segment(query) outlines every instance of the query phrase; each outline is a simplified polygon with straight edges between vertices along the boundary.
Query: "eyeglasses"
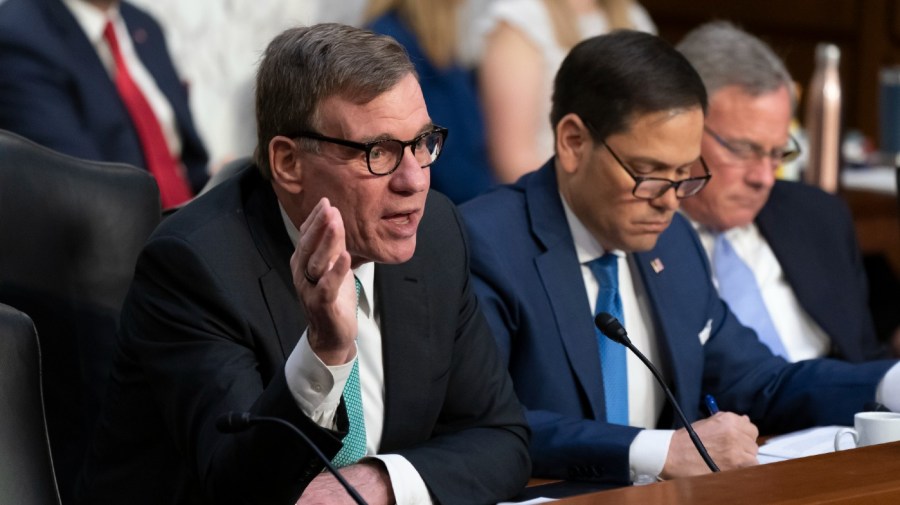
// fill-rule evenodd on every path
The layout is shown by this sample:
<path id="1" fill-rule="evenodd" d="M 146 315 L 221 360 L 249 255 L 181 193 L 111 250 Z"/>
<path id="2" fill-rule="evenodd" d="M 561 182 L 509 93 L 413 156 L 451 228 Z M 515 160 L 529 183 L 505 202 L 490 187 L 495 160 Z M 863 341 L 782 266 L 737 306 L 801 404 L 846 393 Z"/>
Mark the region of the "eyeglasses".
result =
<path id="1" fill-rule="evenodd" d="M 386 139 L 363 143 L 325 136 L 314 132 L 301 132 L 293 138 L 307 138 L 332 143 L 366 152 L 367 170 L 374 175 L 380 176 L 389 175 L 398 168 L 402 160 L 406 147 L 411 147 L 411 152 L 422 168 L 426 168 L 435 162 L 441 153 L 443 145 L 448 134 L 448 129 L 435 125 L 432 130 L 424 133 L 409 141 L 402 141 L 394 139 Z"/>
<path id="2" fill-rule="evenodd" d="M 695 195 L 702 190 L 711 178 L 711 174 L 704 160 L 700 156 L 699 161 L 705 173 L 705 176 L 691 177 L 677 181 L 663 178 L 636 176 L 604 140 L 603 144 L 617 162 L 633 179 L 636 183 L 631 193 L 637 198 L 651 200 L 661 197 L 671 188 L 675 188 L 676 197 L 682 199 Z"/>
<path id="3" fill-rule="evenodd" d="M 705 132 L 711 136 L 714 140 L 731 153 L 742 162 L 757 162 L 767 157 L 778 163 L 783 163 L 795 160 L 801 153 L 800 146 L 792 136 L 788 135 L 788 144 L 780 148 L 773 148 L 769 152 L 757 144 L 746 141 L 728 141 L 704 125 Z"/>

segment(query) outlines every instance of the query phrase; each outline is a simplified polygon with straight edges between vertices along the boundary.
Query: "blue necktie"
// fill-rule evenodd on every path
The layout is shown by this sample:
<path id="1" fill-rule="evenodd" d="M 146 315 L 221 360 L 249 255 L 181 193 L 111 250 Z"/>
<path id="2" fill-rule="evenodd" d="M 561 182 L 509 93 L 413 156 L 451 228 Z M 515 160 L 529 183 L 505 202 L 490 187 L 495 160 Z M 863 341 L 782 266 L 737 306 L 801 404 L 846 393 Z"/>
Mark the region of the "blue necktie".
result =
<path id="1" fill-rule="evenodd" d="M 785 349 L 776 329 L 766 308 L 753 273 L 746 263 L 741 260 L 724 234 L 717 234 L 715 242 L 713 260 L 720 296 L 726 302 L 742 324 L 755 330 L 760 341 L 767 345 L 774 354 L 787 358 Z"/>
<path id="2" fill-rule="evenodd" d="M 625 347 L 610 340 L 595 328 L 598 340 L 606 406 L 606 420 L 611 424 L 629 425 L 628 398 L 628 385 Z M 588 265 L 599 284 L 598 296 L 595 308 L 595 315 L 601 312 L 606 312 L 614 316 L 624 325 L 622 303 L 618 289 L 618 259 L 616 255 L 609 253 L 588 263 Z"/>
<path id="3" fill-rule="evenodd" d="M 364 413 L 361 395 L 359 376 L 359 356 L 357 356 L 342 393 L 349 422 L 349 430 L 343 441 L 343 446 L 331 462 L 337 467 L 342 467 L 354 464 L 364 456 L 366 451 L 366 438 Z M 355 277 L 357 300 L 357 318 L 358 314 L 361 285 L 359 279 Z"/>

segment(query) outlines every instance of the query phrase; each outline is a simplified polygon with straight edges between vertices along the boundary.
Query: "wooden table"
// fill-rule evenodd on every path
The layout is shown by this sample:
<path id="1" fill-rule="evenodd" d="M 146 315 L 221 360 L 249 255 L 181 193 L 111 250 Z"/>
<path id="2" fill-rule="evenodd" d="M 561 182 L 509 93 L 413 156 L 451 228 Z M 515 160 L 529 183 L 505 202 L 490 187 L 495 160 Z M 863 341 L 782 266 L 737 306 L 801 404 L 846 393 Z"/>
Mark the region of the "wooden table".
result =
<path id="1" fill-rule="evenodd" d="M 628 487 L 592 493 L 563 499 L 555 503 L 568 505 L 609 504 L 636 505 L 659 504 L 686 505 L 789 504 L 794 505 L 810 503 L 875 505 L 880 504 L 900 504 L 900 442 L 886 444 L 741 469 L 641 486 Z"/>

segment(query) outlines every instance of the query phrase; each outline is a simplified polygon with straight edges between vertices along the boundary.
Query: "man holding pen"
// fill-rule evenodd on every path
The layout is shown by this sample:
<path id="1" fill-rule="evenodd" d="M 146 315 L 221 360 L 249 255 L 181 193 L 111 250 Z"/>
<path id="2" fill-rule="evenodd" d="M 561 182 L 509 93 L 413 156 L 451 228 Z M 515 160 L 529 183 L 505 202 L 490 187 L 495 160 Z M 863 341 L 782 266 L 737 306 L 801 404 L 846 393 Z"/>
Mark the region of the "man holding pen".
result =
<path id="1" fill-rule="evenodd" d="M 621 320 L 635 346 L 660 367 L 690 422 L 721 470 L 756 464 L 757 434 L 791 431 L 818 424 L 851 424 L 853 414 L 873 400 L 900 403 L 900 373 L 890 360 L 857 365 L 831 360 L 812 360 L 791 364 L 771 353 L 752 330 L 741 325 L 714 289 L 704 250 L 688 221 L 676 212 L 682 199 L 690 199 L 704 188 L 711 174 L 700 154 L 707 98 L 703 82 L 685 58 L 662 40 L 647 34 L 622 31 L 584 41 L 571 50 L 556 77 L 551 117 L 556 137 L 556 154 L 542 169 L 461 206 L 471 242 L 474 287 L 505 359 L 532 430 L 531 453 L 535 475 L 621 484 L 693 475 L 710 471 L 643 364 L 594 329 L 594 315 L 606 311 Z M 716 410 L 714 402 L 704 402 L 705 394 L 714 395 L 722 411 L 707 418 L 706 409 Z"/>

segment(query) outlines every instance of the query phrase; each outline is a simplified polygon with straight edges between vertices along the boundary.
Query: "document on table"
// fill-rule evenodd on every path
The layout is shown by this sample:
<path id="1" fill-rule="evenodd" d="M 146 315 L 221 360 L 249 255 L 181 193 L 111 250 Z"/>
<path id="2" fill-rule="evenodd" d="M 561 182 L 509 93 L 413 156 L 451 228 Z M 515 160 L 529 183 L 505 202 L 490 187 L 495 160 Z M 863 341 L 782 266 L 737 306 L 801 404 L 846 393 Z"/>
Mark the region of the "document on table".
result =
<path id="1" fill-rule="evenodd" d="M 773 437 L 760 447 L 758 453 L 758 461 L 762 464 L 834 452 L 834 438 L 836 434 L 843 426 L 827 426 L 811 428 L 774 437 Z"/>

